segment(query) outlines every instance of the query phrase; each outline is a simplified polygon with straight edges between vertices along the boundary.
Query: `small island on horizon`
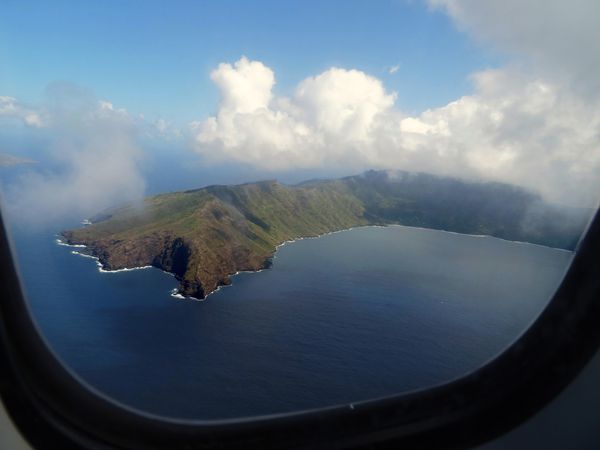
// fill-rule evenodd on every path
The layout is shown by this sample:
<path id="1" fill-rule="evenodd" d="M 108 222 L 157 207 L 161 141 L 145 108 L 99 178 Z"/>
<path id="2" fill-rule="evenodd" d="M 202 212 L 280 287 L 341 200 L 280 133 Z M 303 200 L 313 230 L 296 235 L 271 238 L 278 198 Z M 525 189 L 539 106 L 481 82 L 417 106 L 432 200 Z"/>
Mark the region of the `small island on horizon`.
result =
<path id="1" fill-rule="evenodd" d="M 193 190 L 162 194 L 146 198 L 142 205 L 128 205 L 105 212 L 85 222 L 84 227 L 61 232 L 62 241 L 70 245 L 85 245 L 87 254 L 96 257 L 104 271 L 136 267 L 153 266 L 174 275 L 180 283 L 176 291 L 183 296 L 202 299 L 221 286 L 231 284 L 231 276 L 241 271 L 255 271 L 270 267 L 274 253 L 280 244 L 303 237 L 312 237 L 360 226 L 396 224 L 443 230 L 467 234 L 477 234 L 573 250 L 589 218 L 589 210 L 553 206 L 543 201 L 539 195 L 511 185 L 492 182 L 470 182 L 454 178 L 399 171 L 369 171 L 364 174 L 329 180 L 313 180 L 294 185 L 286 185 L 273 180 L 237 185 L 216 185 Z"/>

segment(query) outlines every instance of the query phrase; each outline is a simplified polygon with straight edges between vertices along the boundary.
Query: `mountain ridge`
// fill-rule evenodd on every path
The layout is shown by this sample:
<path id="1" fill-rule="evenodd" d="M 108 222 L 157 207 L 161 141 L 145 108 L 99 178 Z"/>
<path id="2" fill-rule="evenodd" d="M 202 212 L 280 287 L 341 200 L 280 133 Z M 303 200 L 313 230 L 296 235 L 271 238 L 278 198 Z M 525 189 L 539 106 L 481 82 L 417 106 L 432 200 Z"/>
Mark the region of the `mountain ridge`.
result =
<path id="1" fill-rule="evenodd" d="M 295 185 L 287 185 L 271 180 L 235 185 L 214 185 L 192 190 L 161 194 L 146 198 L 142 209 L 129 205 L 97 217 L 92 224 L 82 228 L 62 231 L 66 243 L 87 245 L 89 254 L 97 257 L 105 270 L 152 265 L 175 275 L 179 281 L 178 294 L 202 299 L 219 287 L 231 283 L 231 275 L 241 271 L 254 271 L 270 267 L 276 247 L 284 242 L 302 237 L 312 237 L 357 226 L 398 224 L 451 231 L 468 234 L 481 234 L 573 250 L 588 218 L 544 203 L 540 196 L 515 186 L 499 183 L 478 183 L 420 173 L 397 171 L 368 171 L 363 174 L 328 180 L 313 180 Z"/>

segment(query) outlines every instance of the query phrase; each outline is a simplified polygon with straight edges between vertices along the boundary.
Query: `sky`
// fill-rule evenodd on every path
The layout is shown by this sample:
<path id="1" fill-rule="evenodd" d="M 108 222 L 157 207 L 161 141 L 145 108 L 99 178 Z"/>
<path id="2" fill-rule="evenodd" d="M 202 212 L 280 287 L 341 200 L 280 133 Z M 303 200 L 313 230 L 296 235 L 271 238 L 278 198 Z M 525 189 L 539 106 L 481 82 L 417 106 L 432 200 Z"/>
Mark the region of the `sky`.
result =
<path id="1" fill-rule="evenodd" d="M 39 2 L 4 0 L 0 6 L 0 152 L 44 161 L 3 183 L 5 202 L 16 211 L 44 211 L 44 217 L 59 217 L 65 213 L 88 214 L 119 201 L 136 199 L 161 187 L 207 184 L 265 177 L 299 181 L 298 177 L 346 175 L 369 169 L 398 169 L 512 183 L 538 192 L 550 202 L 595 207 L 600 180 L 600 7 L 596 0 L 506 0 L 254 1 L 161 2 L 157 1 L 69 1 Z M 180 180 L 156 184 L 158 174 Z"/>
<path id="2" fill-rule="evenodd" d="M 366 1 L 231 1 L 74 1 L 37 2 L 4 0 L 0 9 L 0 56 L 2 60 L 0 83 L 6 94 L 31 102 L 39 101 L 47 85 L 54 81 L 69 81 L 93 89 L 99 98 L 105 98 L 134 113 L 185 123 L 215 111 L 219 96 L 209 78 L 209 72 L 222 62 L 234 62 L 244 55 L 250 59 L 262 61 L 277 72 L 277 90 L 284 94 L 306 77 L 334 66 L 358 69 L 384 79 L 388 88 L 400 92 L 399 103 L 404 109 L 415 112 L 450 101 L 463 93 L 469 86 L 468 74 L 478 68 L 495 66 L 498 58 L 481 50 L 464 35 L 456 32 L 451 20 L 445 14 L 428 12 L 424 5 L 400 0 Z M 390 75 L 390 69 L 397 66 L 397 70 Z"/>

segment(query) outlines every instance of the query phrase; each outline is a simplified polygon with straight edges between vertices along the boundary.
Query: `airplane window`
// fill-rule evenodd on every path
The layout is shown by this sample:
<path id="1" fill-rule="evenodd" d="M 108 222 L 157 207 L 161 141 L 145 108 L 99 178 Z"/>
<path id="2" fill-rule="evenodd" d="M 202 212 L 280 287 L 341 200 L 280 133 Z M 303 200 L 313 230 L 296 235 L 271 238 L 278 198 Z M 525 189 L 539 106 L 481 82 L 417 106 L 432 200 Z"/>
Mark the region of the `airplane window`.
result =
<path id="1" fill-rule="evenodd" d="M 577 9 L 553 1 L 539 9 L 536 2 L 474 2 L 445 0 L 376 3 L 354 0 L 347 2 L 238 2 L 163 4 L 50 4 L 23 7 L 12 1 L 0 6 L 0 176 L 3 212 L 29 311 L 47 344 L 66 367 L 92 389 L 131 408 L 162 417 L 195 420 L 239 419 L 353 404 L 437 386 L 459 379 L 492 361 L 524 333 L 546 307 L 569 268 L 597 206 L 600 183 L 600 111 L 598 104 L 598 53 L 578 51 L 597 36 L 594 2 L 582 1 Z"/>

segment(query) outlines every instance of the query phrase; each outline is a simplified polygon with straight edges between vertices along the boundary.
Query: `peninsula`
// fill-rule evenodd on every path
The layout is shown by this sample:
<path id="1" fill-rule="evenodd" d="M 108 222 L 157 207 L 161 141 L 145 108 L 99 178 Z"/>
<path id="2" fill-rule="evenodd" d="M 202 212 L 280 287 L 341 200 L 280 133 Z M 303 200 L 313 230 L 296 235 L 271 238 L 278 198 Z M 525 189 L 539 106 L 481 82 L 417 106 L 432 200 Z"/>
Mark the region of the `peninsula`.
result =
<path id="1" fill-rule="evenodd" d="M 239 271 L 254 271 L 269 267 L 277 246 L 286 241 L 359 226 L 396 224 L 446 230 L 461 233 L 488 235 L 573 250 L 588 218 L 588 211 L 560 208 L 546 204 L 538 195 L 508 184 L 468 182 L 453 178 L 398 171 L 370 171 L 360 175 L 331 180 L 317 180 L 289 186 L 272 180 L 231 186 L 218 185 L 180 192 L 162 194 L 146 198 L 141 205 L 128 205 L 109 211 L 91 219 L 91 224 L 81 228 L 63 231 L 61 236 L 69 244 L 85 245 L 90 255 L 97 257 L 105 270 L 113 270 L 151 265 L 173 274 L 179 282 L 178 293 L 201 299 L 222 285 L 231 284 L 230 276 Z"/>

